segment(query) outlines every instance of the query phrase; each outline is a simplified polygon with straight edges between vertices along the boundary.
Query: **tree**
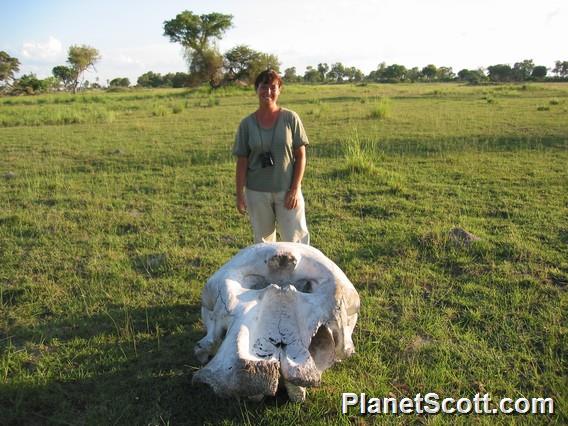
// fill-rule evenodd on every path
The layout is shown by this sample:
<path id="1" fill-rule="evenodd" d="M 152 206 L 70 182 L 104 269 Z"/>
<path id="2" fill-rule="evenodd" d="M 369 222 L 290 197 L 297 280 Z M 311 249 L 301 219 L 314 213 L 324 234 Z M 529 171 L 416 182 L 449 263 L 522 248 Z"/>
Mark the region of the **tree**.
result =
<path id="1" fill-rule="evenodd" d="M 439 67 L 436 74 L 436 78 L 441 81 L 449 81 L 454 79 L 455 77 L 452 67 Z"/>
<path id="2" fill-rule="evenodd" d="M 473 70 L 463 69 L 458 72 L 458 78 L 461 80 L 473 85 L 479 84 L 487 78 L 482 70 Z"/>
<path id="3" fill-rule="evenodd" d="M 412 81 L 410 82 L 414 82 L 418 80 L 422 77 L 422 73 L 420 69 L 418 67 L 414 67 L 412 68 L 407 70 L 406 77 L 406 79 Z"/>
<path id="4" fill-rule="evenodd" d="M 348 80 L 350 82 L 360 82 L 364 77 L 364 76 L 363 72 L 355 67 L 349 67 L 345 68 L 345 76 Z"/>
<path id="5" fill-rule="evenodd" d="M 396 64 L 392 64 L 384 69 L 383 77 L 391 81 L 401 81 L 405 79 L 407 71 L 406 67 L 402 65 Z"/>
<path id="6" fill-rule="evenodd" d="M 69 48 L 67 61 L 71 66 L 73 72 L 72 77 L 72 84 L 73 92 L 76 94 L 79 83 L 79 79 L 83 73 L 85 71 L 90 67 L 94 68 L 94 64 L 101 58 L 97 49 L 84 45 L 80 46 L 74 45 Z"/>
<path id="7" fill-rule="evenodd" d="M 212 40 L 221 38 L 225 31 L 229 29 L 232 25 L 233 16 L 217 13 L 204 14 L 199 16 L 190 11 L 186 10 L 177 15 L 175 19 L 164 22 L 164 36 L 169 37 L 170 41 L 179 43 L 186 49 L 185 56 L 189 63 L 190 72 L 195 75 L 192 77 L 198 82 L 208 79 L 212 87 L 216 87 L 219 82 L 219 74 L 223 64 L 223 58 L 218 52 L 212 44 Z"/>
<path id="8" fill-rule="evenodd" d="M 73 70 L 69 67 L 63 65 L 53 67 L 52 72 L 53 75 L 61 85 L 62 83 L 64 88 L 66 91 L 70 86 L 73 81 Z"/>
<path id="9" fill-rule="evenodd" d="M 250 77 L 250 72 L 251 64 L 258 59 L 261 53 L 256 51 L 245 45 L 239 45 L 227 51 L 224 55 L 225 61 L 225 67 L 227 71 L 227 78 L 229 81 L 240 80 L 248 80 Z"/>
<path id="10" fill-rule="evenodd" d="M 279 60 L 277 56 L 273 54 L 264 53 L 260 53 L 259 56 L 252 61 L 249 68 L 249 82 L 252 83 L 261 72 L 268 69 L 272 69 L 276 71 L 276 72 L 280 72 L 280 64 Z"/>
<path id="11" fill-rule="evenodd" d="M 20 62 L 17 58 L 11 57 L 8 53 L 4 51 L 0 51 L 0 83 L 5 84 L 11 86 L 10 82 L 14 80 L 14 74 L 19 71 Z"/>
<path id="12" fill-rule="evenodd" d="M 43 80 L 37 78 L 35 74 L 32 73 L 24 75 L 14 82 L 13 89 L 13 93 L 16 94 L 22 93 L 31 95 L 40 93 L 45 92 L 53 88 L 57 84 L 57 80 L 53 77 L 49 77 Z"/>
<path id="13" fill-rule="evenodd" d="M 511 81 L 513 77 L 513 70 L 509 65 L 505 64 L 498 64 L 487 67 L 489 79 L 496 82 L 500 82 Z"/>
<path id="14" fill-rule="evenodd" d="M 567 77 L 568 75 L 568 61 L 556 61 L 555 64 L 555 68 L 553 69 L 553 73 L 560 77 Z"/>
<path id="15" fill-rule="evenodd" d="M 329 70 L 329 65 L 326 63 L 320 63 L 317 65 L 317 69 L 320 74 L 321 80 L 321 81 L 325 81 L 327 77 L 327 74 Z"/>
<path id="16" fill-rule="evenodd" d="M 301 77 L 297 75 L 295 67 L 289 67 L 291 68 L 286 68 L 284 71 L 283 80 L 288 83 L 294 83 L 300 81 Z"/>
<path id="17" fill-rule="evenodd" d="M 525 81 L 529 79 L 532 73 L 534 67 L 534 63 L 532 59 L 528 59 L 521 62 L 515 63 L 512 70 L 512 76 L 514 80 L 519 81 Z"/>
<path id="18" fill-rule="evenodd" d="M 423 68 L 421 72 L 422 74 L 426 79 L 430 81 L 436 78 L 438 70 L 436 66 L 432 64 L 429 64 Z"/>
<path id="19" fill-rule="evenodd" d="M 128 78 L 114 78 L 116 79 L 112 79 L 109 84 L 110 87 L 128 87 L 130 86 L 130 82 Z"/>
<path id="20" fill-rule="evenodd" d="M 311 66 L 307 66 L 303 77 L 305 82 L 314 83 L 321 82 L 321 73 L 316 69 L 315 69 Z"/>
<path id="21" fill-rule="evenodd" d="M 177 72 L 171 77 L 172 87 L 176 88 L 180 88 L 188 86 L 189 82 L 189 74 L 181 72 Z"/>
<path id="22" fill-rule="evenodd" d="M 221 85 L 223 78 L 223 57 L 216 48 L 211 48 L 203 51 L 199 54 L 195 54 L 192 56 L 191 51 L 186 50 L 186 57 L 190 65 L 190 83 L 196 85 L 208 81 L 212 88 L 216 88 Z"/>
<path id="23" fill-rule="evenodd" d="M 140 76 L 137 80 L 137 85 L 143 87 L 160 87 L 162 84 L 162 78 L 160 74 L 152 72 L 153 71 L 148 71 Z"/>
<path id="24" fill-rule="evenodd" d="M 345 71 L 346 71 L 344 66 L 341 62 L 337 62 L 337 63 L 332 64 L 327 76 L 330 80 L 337 82 L 343 82 L 343 80 L 345 76 Z"/>
<path id="25" fill-rule="evenodd" d="M 533 69 L 531 74 L 531 78 L 537 80 L 541 80 L 545 78 L 547 74 L 548 70 L 546 66 L 545 66 L 539 65 L 541 66 L 535 66 Z"/>

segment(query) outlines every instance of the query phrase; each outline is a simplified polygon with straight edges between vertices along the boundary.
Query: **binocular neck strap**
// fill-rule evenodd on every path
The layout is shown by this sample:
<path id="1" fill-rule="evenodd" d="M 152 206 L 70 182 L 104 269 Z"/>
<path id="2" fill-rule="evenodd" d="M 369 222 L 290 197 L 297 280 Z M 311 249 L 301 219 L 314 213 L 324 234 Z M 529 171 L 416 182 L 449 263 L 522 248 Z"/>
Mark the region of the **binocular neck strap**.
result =
<path id="1" fill-rule="evenodd" d="M 257 127 L 261 143 L 261 147 L 264 153 L 265 152 L 270 152 L 273 145 L 275 130 L 280 118 L 280 113 L 277 118 L 272 127 L 272 131 L 269 149 L 265 151 L 262 135 L 262 133 L 258 118 L 255 115 L 255 120 Z"/>

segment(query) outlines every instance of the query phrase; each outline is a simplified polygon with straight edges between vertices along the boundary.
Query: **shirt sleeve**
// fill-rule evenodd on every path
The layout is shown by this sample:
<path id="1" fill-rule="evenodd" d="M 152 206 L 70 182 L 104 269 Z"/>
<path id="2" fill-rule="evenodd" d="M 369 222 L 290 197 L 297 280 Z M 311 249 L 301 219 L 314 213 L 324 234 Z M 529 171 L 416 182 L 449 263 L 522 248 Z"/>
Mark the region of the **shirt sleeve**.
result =
<path id="1" fill-rule="evenodd" d="M 296 149 L 302 146 L 305 146 L 309 144 L 309 141 L 302 122 L 298 115 L 295 113 L 293 113 L 293 124 L 292 128 L 293 132 L 293 149 Z"/>
<path id="2" fill-rule="evenodd" d="M 250 153 L 250 150 L 248 142 L 248 127 L 245 119 L 243 119 L 240 124 L 235 137 L 235 141 L 233 145 L 232 154 L 235 156 L 248 157 Z"/>

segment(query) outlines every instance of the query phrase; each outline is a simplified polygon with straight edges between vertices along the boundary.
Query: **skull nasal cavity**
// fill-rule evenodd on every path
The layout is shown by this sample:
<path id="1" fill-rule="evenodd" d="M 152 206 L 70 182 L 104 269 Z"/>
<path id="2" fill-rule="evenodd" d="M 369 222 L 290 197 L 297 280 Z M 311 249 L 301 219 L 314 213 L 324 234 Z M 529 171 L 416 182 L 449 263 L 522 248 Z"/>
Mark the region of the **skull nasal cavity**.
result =
<path id="1" fill-rule="evenodd" d="M 272 256 L 268 262 L 269 267 L 272 269 L 294 269 L 297 263 L 296 258 L 290 253 L 282 253 L 284 254 L 279 254 Z"/>

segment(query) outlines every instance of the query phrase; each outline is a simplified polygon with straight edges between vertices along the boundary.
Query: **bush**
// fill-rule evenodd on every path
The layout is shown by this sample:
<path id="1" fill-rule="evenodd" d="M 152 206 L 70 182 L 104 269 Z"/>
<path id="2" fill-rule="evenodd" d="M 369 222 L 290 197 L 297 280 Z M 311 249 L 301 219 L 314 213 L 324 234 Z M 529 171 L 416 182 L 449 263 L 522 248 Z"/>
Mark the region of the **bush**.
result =
<path id="1" fill-rule="evenodd" d="M 344 154 L 346 171 L 349 173 L 364 174 L 373 174 L 375 171 L 375 165 L 371 159 L 373 153 L 368 151 L 363 145 L 363 143 L 356 131 L 354 134 L 344 141 Z"/>
<path id="2" fill-rule="evenodd" d="M 391 103 L 389 98 L 381 98 L 372 105 L 369 114 L 369 118 L 378 119 L 384 119 L 390 116 L 391 110 Z"/>

